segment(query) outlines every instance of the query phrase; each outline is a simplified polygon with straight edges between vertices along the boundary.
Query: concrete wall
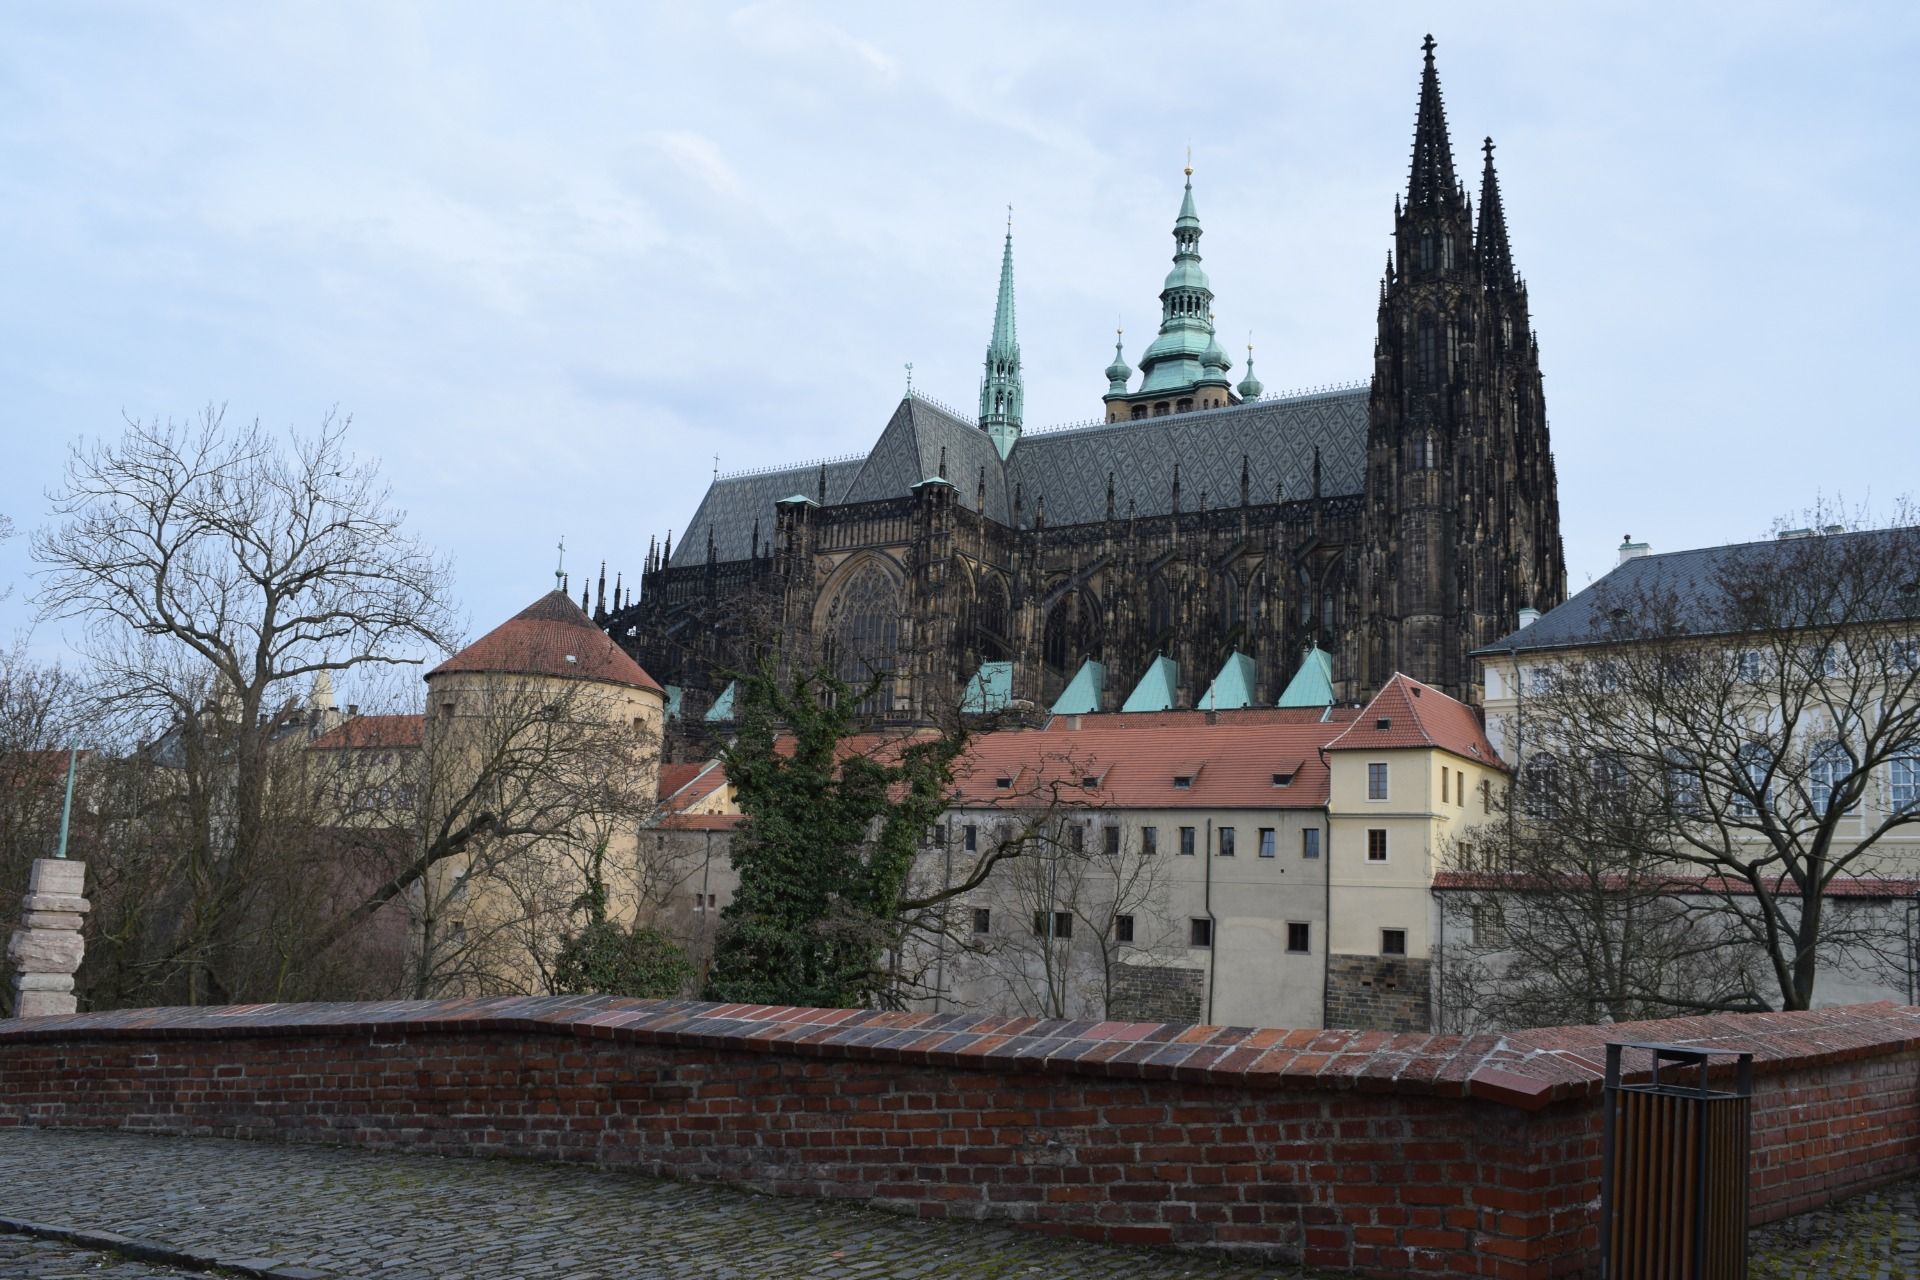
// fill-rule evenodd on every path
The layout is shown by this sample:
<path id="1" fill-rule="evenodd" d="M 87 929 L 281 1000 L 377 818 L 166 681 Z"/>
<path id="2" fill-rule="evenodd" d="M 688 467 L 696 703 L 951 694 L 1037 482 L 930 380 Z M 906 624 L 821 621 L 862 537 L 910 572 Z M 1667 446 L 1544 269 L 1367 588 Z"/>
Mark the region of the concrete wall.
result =
<path id="1" fill-rule="evenodd" d="M 1492 1276 L 1510 1280 L 1595 1274 L 1600 1137 L 1600 1063 L 1607 1038 L 1715 1046 L 1756 1055 L 1751 1218 L 1770 1221 L 1920 1168 L 1920 1009 L 1886 1006 L 1545 1030 L 1498 1038 L 993 1019 L 620 1000 L 596 997 L 131 1011 L 0 1023 L 0 1125 L 101 1128 L 570 1160 L 870 1204 L 925 1216 L 998 1220 L 1089 1239 L 1236 1251 L 1368 1275 Z"/>

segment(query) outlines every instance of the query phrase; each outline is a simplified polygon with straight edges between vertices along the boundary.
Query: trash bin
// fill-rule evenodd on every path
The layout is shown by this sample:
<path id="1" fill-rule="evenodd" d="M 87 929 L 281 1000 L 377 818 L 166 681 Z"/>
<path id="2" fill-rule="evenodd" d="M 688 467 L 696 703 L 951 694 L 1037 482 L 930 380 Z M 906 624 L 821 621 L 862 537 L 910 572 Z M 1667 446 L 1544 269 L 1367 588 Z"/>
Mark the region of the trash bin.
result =
<path id="1" fill-rule="evenodd" d="M 1608 1043 L 1604 1099 L 1601 1242 L 1602 1274 L 1605 1280 L 1738 1280 L 1745 1276 L 1752 1074 L 1752 1053 L 1653 1043 Z M 1622 1082 L 1622 1051 L 1646 1052 L 1651 1056 L 1651 1073 L 1644 1082 Z M 1732 1092 L 1712 1088 L 1708 1079 L 1711 1058 L 1737 1057 Z"/>

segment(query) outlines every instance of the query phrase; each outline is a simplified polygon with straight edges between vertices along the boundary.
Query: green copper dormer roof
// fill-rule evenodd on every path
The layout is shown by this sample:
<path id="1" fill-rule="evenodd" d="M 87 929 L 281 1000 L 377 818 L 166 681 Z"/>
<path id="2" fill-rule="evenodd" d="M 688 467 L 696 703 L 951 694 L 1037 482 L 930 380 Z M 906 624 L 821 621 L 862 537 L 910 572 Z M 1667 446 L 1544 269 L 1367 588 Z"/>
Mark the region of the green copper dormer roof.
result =
<path id="1" fill-rule="evenodd" d="M 1252 344 L 1247 347 L 1246 373 L 1236 390 L 1243 400 L 1257 400 L 1265 389 L 1254 373 L 1253 352 Z"/>
<path id="2" fill-rule="evenodd" d="M 1238 709 L 1253 705 L 1253 693 L 1256 676 L 1255 664 L 1249 656 L 1236 651 L 1231 653 L 1197 705 L 1200 710 Z"/>
<path id="3" fill-rule="evenodd" d="M 704 716 L 705 722 L 712 723 L 729 722 L 735 718 L 736 682 L 730 682 L 716 699 Z"/>
<path id="4" fill-rule="evenodd" d="M 961 711 L 977 715 L 1005 710 L 1012 701 L 1012 663 L 1008 661 L 985 662 L 965 687 L 961 702 Z"/>
<path id="5" fill-rule="evenodd" d="M 1120 709 L 1124 712 L 1166 711 L 1173 708 L 1178 681 L 1178 665 L 1166 655 L 1157 655 L 1152 661 Z"/>
<path id="6" fill-rule="evenodd" d="M 1300 666 L 1276 705 L 1283 708 L 1328 707 L 1335 701 L 1332 679 L 1332 663 L 1330 655 L 1313 645 L 1303 658 Z"/>
<path id="7" fill-rule="evenodd" d="M 1024 393 L 1016 324 L 1011 237 L 1011 215 L 1009 211 L 992 334 L 985 358 L 985 368 L 980 391 L 979 426 L 991 437 L 1002 460 L 1010 454 L 1021 433 Z"/>
<path id="8" fill-rule="evenodd" d="M 666 699 L 664 714 L 665 718 L 669 720 L 680 718 L 683 695 L 683 690 L 678 685 L 665 685 Z"/>
<path id="9" fill-rule="evenodd" d="M 776 505 L 800 504 L 818 506 L 819 502 L 807 495 L 796 493 L 779 500 Z"/>
<path id="10" fill-rule="evenodd" d="M 1053 715 L 1080 714 L 1094 714 L 1100 711 L 1106 671 L 1104 664 L 1096 660 L 1086 659 L 1050 710 Z"/>

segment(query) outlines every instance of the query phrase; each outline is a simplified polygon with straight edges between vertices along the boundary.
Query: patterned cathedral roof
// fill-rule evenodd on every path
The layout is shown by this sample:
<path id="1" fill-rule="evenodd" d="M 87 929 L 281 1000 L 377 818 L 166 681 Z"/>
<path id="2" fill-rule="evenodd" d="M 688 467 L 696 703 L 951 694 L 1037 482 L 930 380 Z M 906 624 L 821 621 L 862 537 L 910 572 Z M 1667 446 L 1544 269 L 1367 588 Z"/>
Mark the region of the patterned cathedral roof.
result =
<path id="1" fill-rule="evenodd" d="M 984 476 L 986 515 L 1002 524 L 1033 527 L 1043 507 L 1049 527 L 1106 519 L 1108 478 L 1112 475 L 1115 517 L 1154 517 L 1172 512 L 1177 467 L 1182 511 L 1238 505 L 1244 463 L 1251 502 L 1311 497 L 1316 451 L 1321 463 L 1321 492 L 1327 496 L 1358 494 L 1364 486 L 1368 388 L 1363 386 L 1259 401 L 1177 415 L 1025 434 L 1005 461 L 977 425 L 912 395 L 903 398 L 867 457 L 716 478 L 670 557 L 673 568 L 705 563 L 710 532 L 717 561 L 744 560 L 751 554 L 756 521 L 763 555 L 772 539 L 776 503 L 796 493 L 818 501 L 823 468 L 827 506 L 904 497 L 921 481 L 944 472 L 964 506 L 973 509 Z"/>

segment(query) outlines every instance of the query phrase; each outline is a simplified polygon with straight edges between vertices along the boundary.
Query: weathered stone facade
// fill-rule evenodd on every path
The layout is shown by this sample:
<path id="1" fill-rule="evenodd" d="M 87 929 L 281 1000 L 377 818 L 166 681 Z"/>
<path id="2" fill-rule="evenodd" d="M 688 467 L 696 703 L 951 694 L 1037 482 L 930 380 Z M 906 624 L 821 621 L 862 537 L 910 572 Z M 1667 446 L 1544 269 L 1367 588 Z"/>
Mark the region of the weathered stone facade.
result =
<path id="1" fill-rule="evenodd" d="M 1325 1025 L 1334 1028 L 1404 1032 L 1425 1031 L 1432 1028 L 1430 990 L 1431 961 L 1425 959 L 1342 955 L 1329 955 Z"/>

